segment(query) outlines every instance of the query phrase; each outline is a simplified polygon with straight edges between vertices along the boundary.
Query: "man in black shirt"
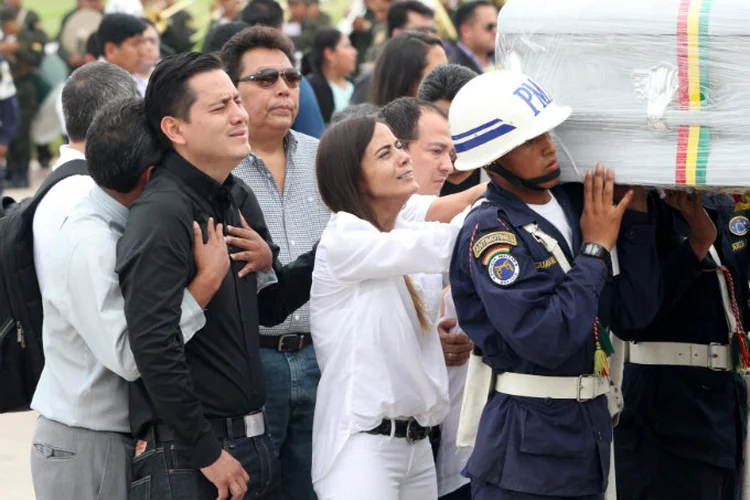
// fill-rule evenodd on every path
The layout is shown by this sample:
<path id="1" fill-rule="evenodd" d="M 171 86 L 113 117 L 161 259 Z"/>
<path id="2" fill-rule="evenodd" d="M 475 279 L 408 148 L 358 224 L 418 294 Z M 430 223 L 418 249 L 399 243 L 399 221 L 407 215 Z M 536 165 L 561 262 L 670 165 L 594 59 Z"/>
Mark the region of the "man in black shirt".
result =
<path id="1" fill-rule="evenodd" d="M 168 151 L 138 201 L 132 205 L 125 233 L 118 246 L 118 271 L 125 300 L 131 347 L 142 378 L 131 387 L 130 419 L 134 436 L 139 440 L 134 460 L 131 499 L 210 498 L 242 498 L 246 492 L 254 498 L 278 499 L 279 474 L 262 411 L 265 400 L 265 384 L 258 354 L 258 324 L 274 325 L 309 300 L 314 250 L 282 268 L 254 193 L 229 173 L 250 153 L 247 136 L 247 116 L 236 89 L 215 56 L 187 53 L 166 58 L 154 70 L 145 98 L 149 126 Z M 206 327 L 188 346 L 182 343 L 179 328 L 179 303 L 183 288 L 196 273 L 191 255 L 194 220 L 203 228 L 210 218 L 227 227 L 233 265 L 205 311 Z"/>

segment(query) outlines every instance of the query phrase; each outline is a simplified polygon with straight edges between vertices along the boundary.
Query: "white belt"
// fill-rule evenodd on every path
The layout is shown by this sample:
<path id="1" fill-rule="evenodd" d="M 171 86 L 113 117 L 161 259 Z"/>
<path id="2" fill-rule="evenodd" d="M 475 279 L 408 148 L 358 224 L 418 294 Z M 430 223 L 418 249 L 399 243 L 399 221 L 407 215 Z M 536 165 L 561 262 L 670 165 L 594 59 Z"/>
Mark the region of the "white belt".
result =
<path id="1" fill-rule="evenodd" d="M 717 371 L 728 371 L 732 369 L 732 357 L 730 345 L 720 344 L 697 344 L 665 342 L 630 343 L 629 361 L 636 364 L 649 365 L 665 365 L 701 367 Z"/>
<path id="2" fill-rule="evenodd" d="M 608 377 L 589 375 L 583 375 L 576 377 L 563 377 L 531 375 L 506 372 L 497 376 L 495 387 L 496 391 L 507 395 L 537 398 L 566 399 L 581 401 L 591 400 L 608 393 L 610 389 L 610 385 Z"/>

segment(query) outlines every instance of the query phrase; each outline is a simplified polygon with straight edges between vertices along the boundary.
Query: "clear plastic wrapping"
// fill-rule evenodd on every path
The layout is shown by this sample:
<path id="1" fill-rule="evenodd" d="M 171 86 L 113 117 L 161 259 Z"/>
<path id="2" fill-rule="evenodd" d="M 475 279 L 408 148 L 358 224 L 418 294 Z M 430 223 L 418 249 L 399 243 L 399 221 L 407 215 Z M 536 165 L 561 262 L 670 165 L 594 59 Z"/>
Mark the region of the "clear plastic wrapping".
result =
<path id="1" fill-rule="evenodd" d="M 697 186 L 741 191 L 750 185 L 750 109 L 750 37 L 746 26 L 750 16 L 750 1 L 738 0 L 509 0 L 499 14 L 496 59 L 500 67 L 522 71 L 538 81 L 556 102 L 573 107 L 572 117 L 555 131 L 564 181 L 580 180 L 585 170 L 600 162 L 615 169 L 619 183 L 661 186 Z"/>

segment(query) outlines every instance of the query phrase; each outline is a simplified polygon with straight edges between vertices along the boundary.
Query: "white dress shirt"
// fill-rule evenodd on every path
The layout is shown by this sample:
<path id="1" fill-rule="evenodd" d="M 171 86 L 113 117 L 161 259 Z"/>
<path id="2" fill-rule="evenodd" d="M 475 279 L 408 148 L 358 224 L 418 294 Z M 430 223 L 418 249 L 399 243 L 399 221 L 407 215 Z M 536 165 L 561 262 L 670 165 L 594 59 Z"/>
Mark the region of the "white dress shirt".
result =
<path id="1" fill-rule="evenodd" d="M 40 288 L 43 292 L 50 263 L 50 258 L 55 250 L 54 243 L 61 227 L 72 210 L 90 191 L 95 184 L 92 178 L 87 175 L 74 175 L 59 182 L 48 192 L 39 204 L 34 215 L 33 223 L 34 251 L 34 262 Z M 58 162 L 52 167 L 53 171 L 63 164 L 76 159 L 85 159 L 84 154 L 66 145 L 61 145 Z"/>
<path id="2" fill-rule="evenodd" d="M 394 230 L 382 233 L 371 224 L 348 213 L 341 212 L 333 215 L 321 238 L 317 251 L 311 293 L 311 330 L 322 376 L 318 389 L 313 430 L 313 453 L 312 480 L 316 483 L 325 477 L 350 436 L 376 427 L 384 418 L 399 419 L 414 417 L 423 426 L 438 425 L 448 412 L 449 404 L 446 368 L 438 336 L 431 330 L 423 332 L 403 277 L 411 273 L 439 273 L 448 267 L 455 239 L 464 217 L 450 224 L 409 222 L 399 217 Z"/>
<path id="3" fill-rule="evenodd" d="M 55 251 L 50 254 L 42 300 L 44 315 L 42 336 L 45 355 L 45 365 L 30 407 L 45 417 L 65 425 L 99 431 L 130 432 L 128 417 L 128 381 L 135 380 L 139 375 L 129 344 L 123 297 L 115 271 L 117 242 L 122 235 L 127 219 L 128 210 L 96 185 L 71 212 L 53 244 Z M 204 326 L 205 320 L 202 309 L 186 289 L 182 303 L 181 327 L 185 343 Z"/>
<path id="4" fill-rule="evenodd" d="M 399 218 L 407 221 L 416 222 L 420 222 L 425 221 L 430 205 L 439 198 L 437 196 L 414 194 L 408 200 L 399 214 Z"/>

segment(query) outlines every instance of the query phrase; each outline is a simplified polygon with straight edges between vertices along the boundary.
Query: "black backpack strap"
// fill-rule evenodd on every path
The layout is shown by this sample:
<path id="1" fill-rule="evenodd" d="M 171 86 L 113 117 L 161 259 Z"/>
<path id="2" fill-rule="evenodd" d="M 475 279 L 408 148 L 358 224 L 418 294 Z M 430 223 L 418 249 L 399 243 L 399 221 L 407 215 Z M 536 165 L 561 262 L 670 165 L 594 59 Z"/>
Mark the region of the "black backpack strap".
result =
<path id="1" fill-rule="evenodd" d="M 38 205 L 47 193 L 59 182 L 74 175 L 89 175 L 85 160 L 77 159 L 65 163 L 56 168 L 44 181 L 34 195 L 29 205 L 28 212 L 32 217 Z"/>
<path id="2" fill-rule="evenodd" d="M 39 199 L 43 198 L 52 187 L 64 179 L 74 175 L 89 175 L 85 159 L 76 159 L 67 162 L 61 165 L 53 171 L 50 174 L 41 185 L 33 197 Z"/>

